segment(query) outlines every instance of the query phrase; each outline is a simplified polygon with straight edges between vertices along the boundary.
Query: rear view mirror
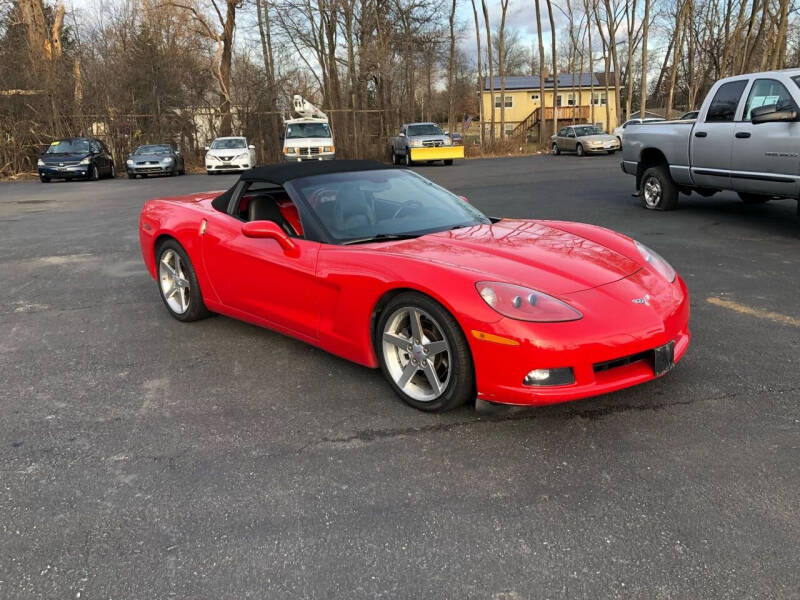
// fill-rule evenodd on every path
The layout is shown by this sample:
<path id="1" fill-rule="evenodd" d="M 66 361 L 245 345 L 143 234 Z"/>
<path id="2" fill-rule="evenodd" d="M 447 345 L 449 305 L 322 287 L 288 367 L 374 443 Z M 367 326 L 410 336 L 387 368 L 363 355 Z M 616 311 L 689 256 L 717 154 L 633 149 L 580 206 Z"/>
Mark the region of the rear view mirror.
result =
<path id="1" fill-rule="evenodd" d="M 779 110 L 776 104 L 754 108 L 751 112 L 751 123 L 756 124 L 771 122 L 787 122 L 796 121 L 798 117 L 796 110 Z"/>
<path id="2" fill-rule="evenodd" d="M 245 223 L 242 227 L 242 234 L 246 237 L 251 238 L 272 239 L 278 242 L 281 247 L 286 252 L 294 250 L 296 246 L 289 236 L 273 221 L 262 220 L 264 221 L 253 221 Z"/>

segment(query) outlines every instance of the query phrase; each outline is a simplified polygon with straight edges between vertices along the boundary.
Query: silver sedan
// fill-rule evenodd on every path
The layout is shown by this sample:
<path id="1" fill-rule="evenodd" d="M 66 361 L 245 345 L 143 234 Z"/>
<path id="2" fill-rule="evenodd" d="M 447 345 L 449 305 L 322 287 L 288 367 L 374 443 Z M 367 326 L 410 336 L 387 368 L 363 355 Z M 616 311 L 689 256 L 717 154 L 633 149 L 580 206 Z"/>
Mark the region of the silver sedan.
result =
<path id="1" fill-rule="evenodd" d="M 553 155 L 558 155 L 563 151 L 574 152 L 579 156 L 591 153 L 607 153 L 612 154 L 620 149 L 620 142 L 616 137 L 605 133 L 601 128 L 593 125 L 574 125 L 561 128 L 556 135 L 551 136 L 551 150 Z"/>

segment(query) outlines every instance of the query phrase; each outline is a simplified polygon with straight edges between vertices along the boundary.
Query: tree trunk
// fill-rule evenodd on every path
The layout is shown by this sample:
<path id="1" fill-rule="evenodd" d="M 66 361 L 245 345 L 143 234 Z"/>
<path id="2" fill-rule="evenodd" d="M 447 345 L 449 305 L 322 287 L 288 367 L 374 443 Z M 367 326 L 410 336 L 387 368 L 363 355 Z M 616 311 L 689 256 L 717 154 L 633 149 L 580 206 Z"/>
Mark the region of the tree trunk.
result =
<path id="1" fill-rule="evenodd" d="M 555 133 L 558 128 L 558 112 L 556 104 L 557 104 L 558 88 L 558 72 L 556 46 L 556 31 L 554 23 L 554 17 L 552 7 L 551 0 L 546 0 L 550 25 L 551 37 L 552 66 L 553 68 L 553 97 L 554 101 L 553 122 L 553 132 Z"/>
<path id="2" fill-rule="evenodd" d="M 474 19 L 477 49 L 478 88 L 478 103 L 480 127 L 480 143 L 482 148 L 484 143 L 485 129 L 483 105 L 483 93 L 485 86 L 483 79 L 482 66 L 481 40 L 479 23 L 475 0 L 471 0 Z"/>
<path id="3" fill-rule="evenodd" d="M 641 78 L 640 117 L 645 118 L 647 95 L 647 65 L 648 47 L 647 49 L 649 27 L 650 11 L 650 0 L 645 0 L 645 11 L 642 29 L 642 43 Z"/>
<path id="4" fill-rule="evenodd" d="M 486 30 L 487 44 L 487 62 L 489 70 L 490 102 L 491 118 L 490 141 L 491 148 L 494 147 L 496 137 L 495 124 L 495 100 L 494 75 L 492 55 L 491 33 L 489 15 L 486 0 L 482 0 L 482 7 Z"/>
<path id="5" fill-rule="evenodd" d="M 457 0 L 452 0 L 451 8 L 449 18 L 449 53 L 448 76 L 448 129 L 450 133 L 451 144 L 452 143 L 455 124 L 454 114 L 455 108 L 455 92 L 454 88 L 455 80 L 455 14 L 457 6 Z"/>
<path id="6" fill-rule="evenodd" d="M 542 147 L 545 142 L 545 79 L 546 73 L 544 57 L 544 50 L 543 35 L 541 21 L 540 0 L 535 0 L 535 6 L 539 55 L 539 70 L 540 84 L 539 88 L 540 92 L 539 97 L 540 101 L 538 126 L 539 128 L 539 143 Z"/>

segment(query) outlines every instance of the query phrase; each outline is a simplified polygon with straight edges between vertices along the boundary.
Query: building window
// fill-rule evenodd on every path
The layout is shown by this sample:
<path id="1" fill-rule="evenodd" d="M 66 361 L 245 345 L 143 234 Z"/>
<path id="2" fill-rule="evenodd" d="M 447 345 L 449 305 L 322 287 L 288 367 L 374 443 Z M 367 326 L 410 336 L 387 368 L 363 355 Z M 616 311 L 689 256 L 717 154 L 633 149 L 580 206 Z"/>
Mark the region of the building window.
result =
<path id="1" fill-rule="evenodd" d="M 506 135 L 508 135 L 512 133 L 516 127 L 516 123 L 505 123 L 504 126 L 504 131 Z"/>
<path id="2" fill-rule="evenodd" d="M 568 94 L 557 94 L 557 107 L 568 106 L 575 106 L 575 93 L 570 93 Z"/>
<path id="3" fill-rule="evenodd" d="M 505 108 L 513 108 L 513 96 L 505 96 Z M 495 108 L 501 108 L 503 103 L 503 96 L 495 96 Z"/>
<path id="4" fill-rule="evenodd" d="M 538 102 L 540 98 L 539 99 L 539 94 L 533 94 L 531 95 L 531 99 L 532 101 L 536 101 Z"/>
<path id="5" fill-rule="evenodd" d="M 607 100 L 605 92 L 594 92 L 592 103 L 595 105 L 607 105 Z"/>

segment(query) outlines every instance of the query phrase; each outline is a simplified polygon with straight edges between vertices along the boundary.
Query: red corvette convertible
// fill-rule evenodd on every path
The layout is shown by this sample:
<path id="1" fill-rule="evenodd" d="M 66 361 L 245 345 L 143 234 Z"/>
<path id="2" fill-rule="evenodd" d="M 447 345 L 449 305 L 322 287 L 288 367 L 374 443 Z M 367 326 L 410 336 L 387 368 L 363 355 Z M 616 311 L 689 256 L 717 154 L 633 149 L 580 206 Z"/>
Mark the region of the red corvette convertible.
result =
<path id="1" fill-rule="evenodd" d="M 626 236 L 596 226 L 566 222 L 488 218 L 466 201 L 411 171 L 364 160 L 264 166 L 247 171 L 229 191 L 150 200 L 142 208 L 139 233 L 145 262 L 171 315 L 182 321 L 196 320 L 216 312 L 276 330 L 368 367 L 380 367 L 394 390 L 411 406 L 428 411 L 445 411 L 475 398 L 497 403 L 541 405 L 596 395 L 646 382 L 666 373 L 682 358 L 689 344 L 689 299 L 685 283 L 662 257 Z"/>

